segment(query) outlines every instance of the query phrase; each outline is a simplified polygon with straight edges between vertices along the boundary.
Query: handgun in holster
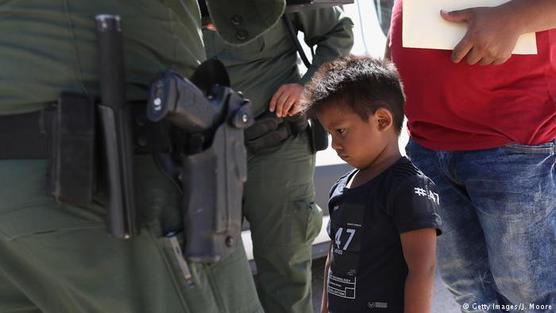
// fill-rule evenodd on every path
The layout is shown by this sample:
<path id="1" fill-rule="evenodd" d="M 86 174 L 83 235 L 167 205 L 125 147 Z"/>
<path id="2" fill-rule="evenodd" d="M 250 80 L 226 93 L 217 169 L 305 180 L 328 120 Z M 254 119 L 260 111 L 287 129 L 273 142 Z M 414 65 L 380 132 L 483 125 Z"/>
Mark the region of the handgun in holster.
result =
<path id="1" fill-rule="evenodd" d="M 243 186 L 247 175 L 247 163 L 243 132 L 253 122 L 250 103 L 239 93 L 234 91 L 224 83 L 217 84 L 211 83 L 209 72 L 222 72 L 225 77 L 224 81 L 228 80 L 224 67 L 219 61 L 209 60 L 200 66 L 192 78 L 195 83 L 174 72 L 168 71 L 152 84 L 147 110 L 147 118 L 154 124 L 168 122 L 182 132 L 181 141 L 174 138 L 174 146 L 163 151 L 166 155 L 169 151 L 174 154 L 173 160 L 179 160 L 179 175 L 170 174 L 178 179 L 183 191 L 183 213 L 185 233 L 184 256 L 193 262 L 216 262 L 233 252 L 241 239 L 242 205 Z M 178 140 L 178 147 L 174 147 Z"/>

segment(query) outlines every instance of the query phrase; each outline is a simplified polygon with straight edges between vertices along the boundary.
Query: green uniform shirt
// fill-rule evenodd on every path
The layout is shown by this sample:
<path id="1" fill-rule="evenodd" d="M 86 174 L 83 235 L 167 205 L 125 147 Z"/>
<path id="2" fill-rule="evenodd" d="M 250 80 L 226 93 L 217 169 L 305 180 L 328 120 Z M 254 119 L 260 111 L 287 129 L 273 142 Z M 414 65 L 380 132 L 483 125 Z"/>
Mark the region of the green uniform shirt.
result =
<path id="1" fill-rule="evenodd" d="M 288 32 L 285 22 L 281 20 L 261 36 L 248 44 L 237 47 L 226 43 L 216 32 L 203 28 L 203 34 L 208 58 L 215 57 L 222 61 L 229 72 L 232 87 L 243 92 L 253 103 L 255 114 L 258 115 L 267 109 L 269 101 L 276 90 L 282 85 L 288 83 L 299 83 L 303 84 L 309 80 L 320 65 L 337 57 L 349 53 L 353 44 L 353 22 L 345 16 L 340 8 L 327 8 L 307 10 L 288 14 L 295 28 L 304 34 L 304 39 L 309 46 L 316 46 L 315 56 L 312 61 L 312 65 L 302 78 L 297 67 L 297 58 L 295 45 Z"/>
<path id="2" fill-rule="evenodd" d="M 94 17 L 99 14 L 117 14 L 121 16 L 124 39 L 128 99 L 145 99 L 148 85 L 160 71 L 170 67 L 186 76 L 190 75 L 194 69 L 205 57 L 201 39 L 199 10 L 196 0 L 139 0 L 129 1 L 107 0 L 75 0 L 69 1 L 29 0 L 23 1 L 7 0 L 0 3 L 0 115 L 34 111 L 57 99 L 61 91 L 69 91 L 98 95 L 97 62 L 97 46 Z M 226 40 L 237 44 L 250 41 L 276 22 L 283 12 L 285 5 L 284 0 L 219 0 L 209 0 L 209 9 Z"/>

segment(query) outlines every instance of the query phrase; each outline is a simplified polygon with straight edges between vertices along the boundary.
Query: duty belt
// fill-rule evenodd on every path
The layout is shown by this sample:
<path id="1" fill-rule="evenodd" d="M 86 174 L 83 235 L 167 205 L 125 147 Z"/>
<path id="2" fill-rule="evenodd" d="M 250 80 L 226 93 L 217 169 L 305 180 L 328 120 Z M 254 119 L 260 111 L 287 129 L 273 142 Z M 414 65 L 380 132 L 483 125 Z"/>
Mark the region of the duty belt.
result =
<path id="1" fill-rule="evenodd" d="M 11 115 L 0 115 L 0 160 L 15 159 L 48 159 L 52 150 L 54 121 L 57 109 L 57 105 L 50 105 L 46 108 L 35 112 Z M 149 141 L 147 137 L 146 119 L 144 116 L 144 102 L 131 104 L 136 110 L 134 128 L 134 153 L 140 155 L 150 153 Z M 69 132 L 81 132 L 81 136 L 86 132 L 94 131 L 85 129 L 87 123 L 77 116 L 66 117 L 73 120 L 74 129 L 65 129 Z M 143 112 L 142 116 L 139 111 Z"/>

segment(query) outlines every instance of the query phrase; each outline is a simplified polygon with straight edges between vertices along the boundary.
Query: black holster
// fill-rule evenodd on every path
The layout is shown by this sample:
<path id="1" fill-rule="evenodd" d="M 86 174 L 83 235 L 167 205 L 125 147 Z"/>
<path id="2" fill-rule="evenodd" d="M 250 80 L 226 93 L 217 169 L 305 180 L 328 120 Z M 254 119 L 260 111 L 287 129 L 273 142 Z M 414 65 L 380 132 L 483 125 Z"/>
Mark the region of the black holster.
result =
<path id="1" fill-rule="evenodd" d="M 318 151 L 327 150 L 329 143 L 328 137 L 328 133 L 317 119 L 310 119 L 309 121 L 310 125 L 311 143 L 312 150 L 315 154 Z"/>
<path id="2" fill-rule="evenodd" d="M 246 129 L 245 130 L 245 145 L 250 153 L 254 155 L 271 151 L 271 149 L 280 145 L 289 138 L 305 131 L 309 125 L 307 119 L 303 114 L 285 118 L 279 118 L 272 112 L 265 112 L 257 118 L 254 124 Z"/>
<path id="3" fill-rule="evenodd" d="M 155 158 L 168 177 L 172 178 L 181 187 L 183 194 L 183 214 L 185 233 L 184 255 L 191 261 L 204 262 L 215 262 L 232 253 L 241 239 L 242 206 L 243 186 L 247 176 L 246 151 L 244 146 L 243 129 L 252 123 L 250 103 L 238 93 L 227 87 L 221 85 L 207 84 L 206 81 L 197 85 L 210 86 L 208 91 L 203 91 L 190 81 L 173 72 L 167 72 L 152 84 L 146 115 L 163 137 L 171 137 L 166 146 L 160 145 L 155 149 Z M 226 71 L 220 62 L 210 60 L 199 67 L 194 77 L 200 77 L 199 71 L 207 73 L 207 67 L 216 67 Z M 172 229 L 164 231 L 169 234 L 174 233 Z"/>
<path id="4" fill-rule="evenodd" d="M 235 119 L 238 114 L 243 115 L 246 108 L 242 108 L 242 103 L 238 101 L 231 101 L 227 104 L 229 113 L 224 122 L 218 126 L 209 148 L 200 153 L 183 156 L 183 175 L 185 219 L 184 224 L 186 232 L 185 254 L 191 261 L 210 262 L 215 262 L 228 255 L 236 248 L 241 237 L 242 208 L 243 186 L 247 178 L 246 153 L 243 143 L 243 125 L 235 125 L 230 121 Z"/>

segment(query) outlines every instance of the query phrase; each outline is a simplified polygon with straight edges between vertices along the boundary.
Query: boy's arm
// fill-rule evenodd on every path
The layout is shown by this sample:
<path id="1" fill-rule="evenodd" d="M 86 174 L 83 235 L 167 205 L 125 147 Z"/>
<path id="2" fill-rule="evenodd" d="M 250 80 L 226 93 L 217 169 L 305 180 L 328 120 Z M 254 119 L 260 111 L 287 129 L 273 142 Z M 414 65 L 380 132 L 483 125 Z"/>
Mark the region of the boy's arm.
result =
<path id="1" fill-rule="evenodd" d="M 434 281 L 435 267 L 436 239 L 436 230 L 432 228 L 426 228 L 413 231 L 405 232 L 400 235 L 403 253 L 406 262 L 408 267 L 408 274 L 405 285 L 404 294 L 404 313 L 425 313 L 430 312 L 432 297 L 432 289 Z"/>
<path id="2" fill-rule="evenodd" d="M 465 58 L 467 63 L 484 65 L 504 63 L 509 59 L 519 36 L 526 33 L 535 32 L 556 28 L 556 0 L 513 0 L 496 7 L 477 7 L 449 12 L 441 12 L 442 17 L 449 22 L 462 23 L 467 23 L 468 27 L 467 33 L 454 49 L 452 55 L 453 62 L 458 63 Z"/>
<path id="3" fill-rule="evenodd" d="M 332 246 L 333 243 L 331 242 L 324 268 L 323 289 L 321 304 L 321 313 L 328 313 L 328 292 L 327 287 L 328 276 L 330 265 L 330 257 Z"/>

